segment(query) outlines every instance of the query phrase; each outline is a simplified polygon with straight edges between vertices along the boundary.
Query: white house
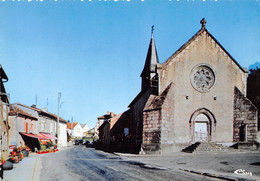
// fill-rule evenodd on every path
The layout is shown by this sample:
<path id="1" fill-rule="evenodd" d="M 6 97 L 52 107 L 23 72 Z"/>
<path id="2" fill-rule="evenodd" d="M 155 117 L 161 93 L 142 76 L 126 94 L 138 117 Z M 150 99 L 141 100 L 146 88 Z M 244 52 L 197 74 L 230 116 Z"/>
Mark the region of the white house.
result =
<path id="1" fill-rule="evenodd" d="M 89 131 L 89 128 L 87 124 L 80 124 L 82 128 L 82 135 L 84 138 L 85 133 Z"/>
<path id="2" fill-rule="evenodd" d="M 68 121 L 67 126 L 67 131 L 71 137 L 72 136 L 74 138 L 82 138 L 83 134 L 83 129 L 80 124 L 76 122 L 74 123 L 69 123 Z"/>

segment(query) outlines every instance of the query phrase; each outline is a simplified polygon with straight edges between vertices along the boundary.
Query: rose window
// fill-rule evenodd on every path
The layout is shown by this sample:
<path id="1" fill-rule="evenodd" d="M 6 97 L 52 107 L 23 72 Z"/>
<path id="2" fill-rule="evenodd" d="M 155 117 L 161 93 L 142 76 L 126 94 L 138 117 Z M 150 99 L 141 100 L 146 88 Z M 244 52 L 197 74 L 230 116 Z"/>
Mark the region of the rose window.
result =
<path id="1" fill-rule="evenodd" d="M 209 90 L 213 85 L 215 81 L 215 77 L 213 72 L 209 67 L 205 66 L 201 66 L 194 68 L 191 74 L 191 83 L 194 88 L 198 91 L 201 92 L 205 92 L 209 91 Z"/>

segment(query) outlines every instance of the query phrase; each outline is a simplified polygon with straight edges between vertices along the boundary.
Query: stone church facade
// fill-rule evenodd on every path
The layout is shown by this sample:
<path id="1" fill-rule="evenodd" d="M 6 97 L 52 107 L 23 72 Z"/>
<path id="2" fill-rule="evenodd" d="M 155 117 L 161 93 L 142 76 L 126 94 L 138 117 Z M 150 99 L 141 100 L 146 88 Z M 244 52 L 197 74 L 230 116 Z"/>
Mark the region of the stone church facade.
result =
<path id="1" fill-rule="evenodd" d="M 240 66 L 234 59 L 209 32 L 205 27 L 206 23 L 205 19 L 201 19 L 201 29 L 169 58 L 163 63 L 159 63 L 153 33 L 150 43 L 144 68 L 141 74 L 142 82 L 142 90 L 131 103 L 129 107 L 132 112 L 132 132 L 136 137 L 142 153 L 163 153 L 175 151 L 179 151 L 188 145 L 195 142 L 210 142 L 231 145 L 238 142 L 255 142 L 259 141 L 257 137 L 258 132 L 257 127 L 257 121 L 258 113 L 256 108 L 246 97 L 246 87 L 248 71 Z"/>

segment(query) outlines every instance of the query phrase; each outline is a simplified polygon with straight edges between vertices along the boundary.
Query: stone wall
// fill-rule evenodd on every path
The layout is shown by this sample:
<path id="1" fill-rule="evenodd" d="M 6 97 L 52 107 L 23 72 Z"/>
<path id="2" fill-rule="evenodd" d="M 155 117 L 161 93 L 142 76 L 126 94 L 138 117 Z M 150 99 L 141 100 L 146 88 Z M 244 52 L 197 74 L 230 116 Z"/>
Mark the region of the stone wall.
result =
<path id="1" fill-rule="evenodd" d="M 235 87 L 234 92 L 234 138 L 233 138 L 235 142 L 243 141 L 252 142 L 257 140 L 257 121 L 258 113 L 257 108 L 253 105 L 251 101 L 243 95 L 237 87 Z M 241 128 L 244 127 L 246 136 L 244 140 L 241 140 Z"/>
<path id="2" fill-rule="evenodd" d="M 155 109 L 153 110 L 147 110 L 143 112 L 143 139 L 142 148 L 145 153 L 149 153 L 151 152 L 156 153 L 154 152 L 160 153 L 161 131 L 161 109 Z"/>
<path id="3" fill-rule="evenodd" d="M 130 129 L 130 132 L 137 136 L 137 141 L 141 143 L 142 139 L 143 127 L 143 110 L 148 99 L 150 95 L 150 90 L 147 90 L 147 91 L 139 93 L 139 94 L 136 99 L 133 105 L 131 106 L 130 106 L 132 113 L 132 125 Z M 134 130 L 131 130 L 132 129 Z"/>

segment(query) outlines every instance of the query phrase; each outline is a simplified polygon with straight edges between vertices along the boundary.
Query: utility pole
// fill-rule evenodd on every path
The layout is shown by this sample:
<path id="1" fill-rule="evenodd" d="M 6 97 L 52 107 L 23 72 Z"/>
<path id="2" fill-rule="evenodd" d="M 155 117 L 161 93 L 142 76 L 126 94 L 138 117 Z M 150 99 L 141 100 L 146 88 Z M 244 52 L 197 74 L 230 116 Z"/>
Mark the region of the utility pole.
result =
<path id="1" fill-rule="evenodd" d="M 72 118 L 71 121 L 72 119 L 71 124 L 71 140 L 73 136 L 73 116 L 72 114 Z M 73 142 L 73 141 L 72 140 L 72 142 Z"/>
<path id="2" fill-rule="evenodd" d="M 58 104 L 57 117 L 57 131 L 56 129 L 57 133 L 57 146 L 60 144 L 59 139 L 59 132 L 60 134 L 59 125 L 59 115 L 60 101 L 61 94 L 62 93 L 58 92 Z"/>

